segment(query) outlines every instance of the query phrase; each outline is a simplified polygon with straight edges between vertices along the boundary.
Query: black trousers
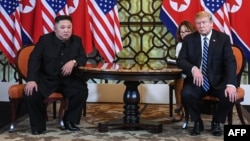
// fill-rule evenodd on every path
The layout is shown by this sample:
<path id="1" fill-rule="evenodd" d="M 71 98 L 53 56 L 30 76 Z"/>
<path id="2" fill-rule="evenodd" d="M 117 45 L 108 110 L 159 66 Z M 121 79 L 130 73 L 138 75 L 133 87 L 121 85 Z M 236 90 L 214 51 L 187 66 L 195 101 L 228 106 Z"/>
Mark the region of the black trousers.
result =
<path id="1" fill-rule="evenodd" d="M 68 100 L 68 106 L 65 112 L 64 117 L 63 119 L 76 124 L 79 124 L 81 118 L 83 106 L 85 105 L 88 95 L 88 91 L 86 87 L 86 89 L 70 88 L 65 87 L 59 90 Z M 24 100 L 26 105 L 30 120 L 30 125 L 32 130 L 36 130 L 41 131 L 46 129 L 46 119 L 45 114 L 46 116 L 46 110 L 44 101 L 45 97 L 40 93 L 39 92 L 35 92 L 30 96 L 24 95 Z"/>
<path id="2" fill-rule="evenodd" d="M 182 102 L 185 107 L 189 111 L 191 118 L 192 121 L 195 121 L 200 119 L 201 112 L 201 108 L 200 101 L 202 98 L 203 97 L 209 94 L 213 94 L 213 96 L 215 96 L 219 98 L 219 102 L 218 102 L 216 110 L 213 116 L 213 120 L 215 120 L 221 123 L 225 123 L 227 116 L 230 111 L 233 107 L 234 103 L 230 102 L 228 98 L 226 97 L 225 96 L 224 92 L 225 88 L 216 90 L 212 88 L 210 89 L 208 93 L 204 93 L 202 90 L 202 88 L 195 85 L 191 83 L 184 83 L 184 85 L 181 93 L 182 101 Z"/>

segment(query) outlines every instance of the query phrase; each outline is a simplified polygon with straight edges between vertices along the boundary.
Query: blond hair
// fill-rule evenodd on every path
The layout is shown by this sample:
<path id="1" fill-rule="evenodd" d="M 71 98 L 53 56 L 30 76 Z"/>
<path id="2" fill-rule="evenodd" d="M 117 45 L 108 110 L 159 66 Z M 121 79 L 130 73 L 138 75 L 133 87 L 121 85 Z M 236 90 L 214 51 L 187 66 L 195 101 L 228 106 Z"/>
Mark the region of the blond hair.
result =
<path id="1" fill-rule="evenodd" d="M 196 12 L 195 19 L 204 18 L 202 17 L 207 17 L 211 20 L 209 21 L 212 21 L 212 16 L 209 12 L 205 11 L 201 11 L 197 13 Z"/>

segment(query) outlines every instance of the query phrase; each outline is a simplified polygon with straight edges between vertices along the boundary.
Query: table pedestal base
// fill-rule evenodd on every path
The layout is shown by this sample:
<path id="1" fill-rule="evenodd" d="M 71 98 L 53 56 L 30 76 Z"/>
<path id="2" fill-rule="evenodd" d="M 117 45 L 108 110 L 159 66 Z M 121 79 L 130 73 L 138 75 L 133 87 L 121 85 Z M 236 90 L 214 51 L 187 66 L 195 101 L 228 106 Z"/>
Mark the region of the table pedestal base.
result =
<path id="1" fill-rule="evenodd" d="M 109 128 L 109 126 L 117 127 L 119 129 L 134 131 L 139 130 L 146 130 L 152 133 L 161 133 L 163 128 L 163 125 L 160 123 L 155 122 L 148 120 L 142 119 L 141 118 L 139 123 L 124 123 L 124 121 L 122 120 L 112 121 L 103 123 L 99 123 L 98 128 L 99 132 L 108 132 Z"/>
<path id="2" fill-rule="evenodd" d="M 138 85 L 141 83 L 137 81 L 125 81 L 124 83 L 126 87 L 123 98 L 124 100 L 124 117 L 121 119 L 120 120 L 103 123 L 99 123 L 99 125 L 98 127 L 100 132 L 107 132 L 109 126 L 113 126 L 120 127 L 120 129 L 131 130 L 140 130 L 142 129 L 147 130 L 152 133 L 158 133 L 162 132 L 162 124 L 156 122 L 143 119 L 140 119 L 139 105 L 140 97 L 138 90 Z"/>

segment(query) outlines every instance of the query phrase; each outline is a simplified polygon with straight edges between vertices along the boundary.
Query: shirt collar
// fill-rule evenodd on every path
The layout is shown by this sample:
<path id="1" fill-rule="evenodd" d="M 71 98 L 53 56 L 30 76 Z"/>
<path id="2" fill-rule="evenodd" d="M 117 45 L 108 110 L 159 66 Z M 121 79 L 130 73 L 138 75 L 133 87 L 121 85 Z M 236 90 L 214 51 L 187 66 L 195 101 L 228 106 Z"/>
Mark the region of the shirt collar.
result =
<path id="1" fill-rule="evenodd" d="M 202 40 L 204 37 L 207 37 L 208 40 L 210 40 L 212 33 L 212 31 L 210 31 L 206 36 L 202 35 L 201 36 Z"/>

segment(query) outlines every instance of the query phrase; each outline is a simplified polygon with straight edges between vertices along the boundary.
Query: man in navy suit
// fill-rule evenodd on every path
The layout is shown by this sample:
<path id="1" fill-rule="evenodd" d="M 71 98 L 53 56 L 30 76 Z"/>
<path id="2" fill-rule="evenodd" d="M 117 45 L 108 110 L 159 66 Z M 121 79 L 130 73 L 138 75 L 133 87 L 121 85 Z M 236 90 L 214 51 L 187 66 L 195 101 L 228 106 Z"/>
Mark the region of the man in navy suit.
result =
<path id="1" fill-rule="evenodd" d="M 34 135 L 40 134 L 46 131 L 46 119 L 44 113 L 45 106 L 43 102 L 45 98 L 49 96 L 53 92 L 57 91 L 62 93 L 68 100 L 68 106 L 63 117 L 64 125 L 67 130 L 74 131 L 78 131 L 81 129 L 74 125 L 80 122 L 82 109 L 85 103 L 88 96 L 88 91 L 87 84 L 82 78 L 79 74 L 78 66 L 85 65 L 87 61 L 87 57 L 82 44 L 81 38 L 77 36 L 72 34 L 72 20 L 70 16 L 64 15 L 55 17 L 55 24 L 54 31 L 45 35 L 41 36 L 29 58 L 28 71 L 27 83 L 24 90 L 25 92 L 24 99 L 26 104 L 30 119 L 31 128 Z"/>
<path id="2" fill-rule="evenodd" d="M 177 66 L 181 68 L 187 76 L 184 81 L 184 84 L 181 95 L 182 95 L 182 101 L 184 105 L 190 113 L 191 119 L 194 123 L 194 126 L 191 132 L 192 136 L 200 135 L 200 132 L 204 130 L 204 126 L 202 120 L 200 116 L 200 111 L 199 100 L 203 97 L 210 93 L 214 94 L 215 96 L 219 98 L 218 108 L 214 114 L 211 125 L 213 135 L 218 136 L 222 135 L 220 123 L 225 123 L 226 118 L 229 112 L 232 108 L 235 101 L 236 101 L 237 95 L 236 89 L 237 85 L 236 66 L 236 62 L 232 50 L 229 36 L 221 32 L 219 32 L 213 29 L 213 22 L 211 14 L 205 11 L 200 11 L 195 16 L 195 21 L 197 32 L 192 33 L 188 35 L 184 38 L 182 48 L 180 52 L 179 56 L 177 60 Z M 203 52 L 205 51 L 204 46 L 207 46 L 208 46 L 207 57 L 205 60 L 203 57 L 204 56 Z M 207 77 L 208 82 L 204 82 Z M 202 71 L 204 67 L 207 70 Z M 204 45 L 204 42 L 208 43 Z M 207 66 L 203 66 L 204 63 Z M 205 86 L 207 88 L 202 88 Z M 203 39 L 206 38 L 206 41 Z"/>

